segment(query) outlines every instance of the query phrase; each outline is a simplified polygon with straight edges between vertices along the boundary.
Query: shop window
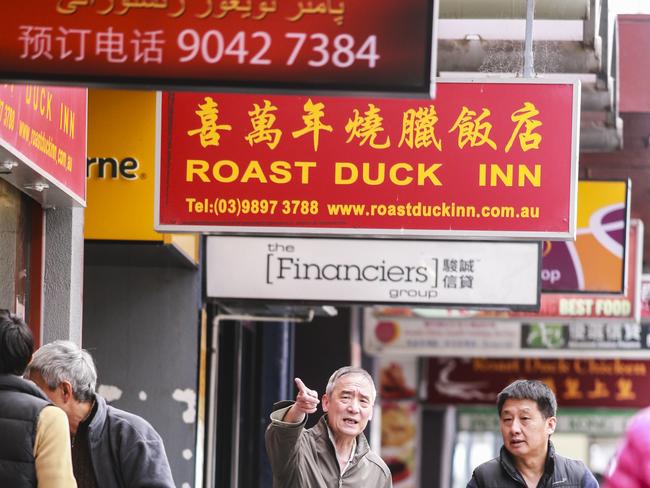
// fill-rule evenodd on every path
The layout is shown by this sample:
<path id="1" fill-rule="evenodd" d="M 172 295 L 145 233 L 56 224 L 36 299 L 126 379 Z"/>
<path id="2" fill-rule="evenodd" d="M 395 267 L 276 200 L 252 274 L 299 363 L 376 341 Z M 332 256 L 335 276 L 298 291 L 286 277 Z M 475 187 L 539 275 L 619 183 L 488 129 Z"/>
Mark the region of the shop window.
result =
<path id="1" fill-rule="evenodd" d="M 457 433 L 456 443 L 454 447 L 452 477 L 452 488 L 465 488 L 471 476 L 474 469 L 480 464 L 493 458 L 497 455 L 502 443 L 502 439 L 500 433 L 492 432 L 475 432 L 461 431 Z"/>

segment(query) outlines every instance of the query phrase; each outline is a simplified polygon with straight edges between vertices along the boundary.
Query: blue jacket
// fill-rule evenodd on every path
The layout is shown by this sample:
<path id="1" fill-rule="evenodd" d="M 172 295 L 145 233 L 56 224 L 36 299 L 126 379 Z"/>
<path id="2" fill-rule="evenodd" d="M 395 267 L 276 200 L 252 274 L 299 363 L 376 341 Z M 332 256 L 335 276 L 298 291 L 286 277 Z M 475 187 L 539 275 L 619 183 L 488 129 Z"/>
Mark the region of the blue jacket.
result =
<path id="1" fill-rule="evenodd" d="M 583 462 L 563 457 L 555 453 L 553 445 L 549 440 L 547 457 L 544 472 L 538 484 L 538 488 L 599 488 L 598 482 Z M 526 488 L 526 484 L 521 475 L 515 467 L 513 458 L 506 449 L 502 446 L 500 456 L 482 464 L 475 470 L 466 488 Z"/>
<path id="2" fill-rule="evenodd" d="M 161 437 L 148 422 L 138 416 L 107 405 L 103 397 L 96 395 L 97 410 L 88 427 L 88 434 L 91 458 L 96 480 L 101 488 L 175 488 L 175 486 Z"/>

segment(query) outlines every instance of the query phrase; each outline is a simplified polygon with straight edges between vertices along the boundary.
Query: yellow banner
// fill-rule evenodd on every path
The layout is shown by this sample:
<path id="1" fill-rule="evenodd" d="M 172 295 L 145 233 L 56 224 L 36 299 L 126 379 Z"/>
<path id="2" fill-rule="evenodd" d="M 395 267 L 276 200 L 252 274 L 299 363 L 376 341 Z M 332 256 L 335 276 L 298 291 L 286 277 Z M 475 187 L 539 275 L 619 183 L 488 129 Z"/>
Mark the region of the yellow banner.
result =
<path id="1" fill-rule="evenodd" d="M 155 92 L 146 92 L 90 89 L 88 97 L 88 147 L 86 175 L 87 179 L 87 204 L 85 220 L 85 239 L 163 241 L 163 235 L 153 230 L 155 134 Z"/>
<path id="2" fill-rule="evenodd" d="M 150 241 L 173 245 L 196 264 L 198 258 L 198 237 L 194 235 L 175 235 L 158 233 L 154 230 L 155 144 L 155 114 L 156 92 L 90 89 L 88 95 L 88 149 L 86 173 L 87 181 L 87 206 L 85 216 L 85 238 L 92 240 L 113 240 Z"/>

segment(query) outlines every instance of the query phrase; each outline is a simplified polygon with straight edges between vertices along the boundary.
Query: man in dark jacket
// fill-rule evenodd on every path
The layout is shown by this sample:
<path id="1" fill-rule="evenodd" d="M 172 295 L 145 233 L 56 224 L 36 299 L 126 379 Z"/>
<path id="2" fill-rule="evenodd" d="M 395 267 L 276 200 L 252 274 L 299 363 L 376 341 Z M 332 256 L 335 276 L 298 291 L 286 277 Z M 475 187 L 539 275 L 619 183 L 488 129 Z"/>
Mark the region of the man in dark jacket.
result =
<path id="1" fill-rule="evenodd" d="M 504 444 L 499 457 L 482 464 L 475 470 L 467 488 L 560 488 L 565 487 L 588 488 L 599 488 L 596 479 L 583 462 L 566 458 L 555 453 L 550 437 L 554 432 L 557 423 L 556 416 L 557 404 L 555 396 L 548 386 L 537 380 L 517 380 L 505 388 L 497 397 L 497 405 Z"/>
<path id="2" fill-rule="evenodd" d="M 0 314 L 0 487 L 23 488 L 73 488 L 77 486 L 73 474 L 70 452 L 67 417 L 64 412 L 51 404 L 42 392 L 31 382 L 21 377 L 33 353 L 33 337 L 26 323 L 18 317 L 3 309 Z"/>
<path id="3" fill-rule="evenodd" d="M 281 402 L 287 404 L 271 414 L 271 422 L 266 431 L 266 445 L 273 473 L 273 486 L 279 488 L 329 488 L 333 487 L 376 488 L 389 488 L 393 485 L 390 471 L 382 459 L 371 451 L 363 432 L 372 415 L 376 392 L 371 376 L 361 368 L 344 367 L 334 372 L 330 378 L 322 399 L 324 414 L 314 428 L 304 429 L 308 413 L 314 413 L 319 402 L 317 392 L 306 387 L 299 378 L 294 379 L 299 390 L 295 402 Z"/>
<path id="4" fill-rule="evenodd" d="M 170 468 L 161 437 L 148 422 L 138 416 L 107 405 L 104 399 L 95 392 L 97 376 L 93 360 L 89 353 L 70 341 L 56 341 L 43 346 L 34 354 L 27 371 L 28 376 L 43 389 L 52 402 L 64 410 L 69 418 L 72 446 L 72 457 L 74 472 L 79 488 L 136 488 L 140 487 L 155 488 L 175 488 Z"/>

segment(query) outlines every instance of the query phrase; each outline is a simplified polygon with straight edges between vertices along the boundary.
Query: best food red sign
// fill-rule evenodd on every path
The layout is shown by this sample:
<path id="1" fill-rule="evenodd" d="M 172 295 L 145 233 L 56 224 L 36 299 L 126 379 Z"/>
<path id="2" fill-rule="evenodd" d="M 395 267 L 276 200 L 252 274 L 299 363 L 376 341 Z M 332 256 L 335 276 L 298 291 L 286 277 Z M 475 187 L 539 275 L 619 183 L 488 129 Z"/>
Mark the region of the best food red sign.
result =
<path id="1" fill-rule="evenodd" d="M 466 236 L 564 239 L 573 237 L 575 229 L 575 198 L 578 139 L 578 83 L 513 82 L 439 83 L 436 100 L 378 99 L 178 92 L 161 95 L 160 128 L 161 139 L 157 192 L 157 230 L 170 231 L 269 232 L 315 234 L 349 234 L 417 236 Z"/>
<path id="2" fill-rule="evenodd" d="M 435 69 L 432 41 L 437 9 L 433 0 L 330 0 L 324 1 L 276 0 L 53 0 L 23 0 L 19 2 L 3 2 L 0 11 L 5 19 L 11 19 L 0 31 L 0 72 L 4 78 L 34 79 L 162 85 L 205 85 L 256 86 L 410 92 L 428 93 Z"/>

